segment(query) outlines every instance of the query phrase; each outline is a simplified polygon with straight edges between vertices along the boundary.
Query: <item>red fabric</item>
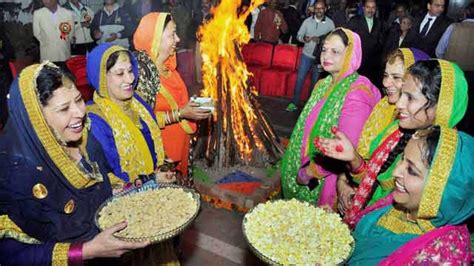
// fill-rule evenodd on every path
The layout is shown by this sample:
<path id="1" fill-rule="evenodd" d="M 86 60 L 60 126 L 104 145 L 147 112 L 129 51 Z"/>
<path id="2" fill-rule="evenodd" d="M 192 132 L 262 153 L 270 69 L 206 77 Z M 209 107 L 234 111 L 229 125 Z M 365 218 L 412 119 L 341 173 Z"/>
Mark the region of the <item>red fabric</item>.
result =
<path id="1" fill-rule="evenodd" d="M 94 90 L 90 86 L 87 79 L 86 62 L 86 56 L 75 56 L 66 61 L 66 65 L 76 79 L 75 84 L 77 88 L 81 93 L 84 100 L 87 101 L 91 100 L 93 95 Z"/>
<path id="2" fill-rule="evenodd" d="M 17 71 L 14 61 L 9 61 L 9 65 L 13 78 L 16 78 L 18 72 Z"/>
<path id="3" fill-rule="evenodd" d="M 292 72 L 292 71 L 281 69 L 273 68 L 262 70 L 260 78 L 260 83 L 259 94 L 266 96 L 277 96 L 284 97 L 286 93 L 287 81 L 288 77 Z"/>
<path id="4" fill-rule="evenodd" d="M 294 93 L 294 89 L 296 84 L 297 78 L 297 73 L 296 71 L 291 73 L 288 77 L 287 81 L 286 86 L 287 89 L 285 94 L 287 98 L 292 98 Z M 300 99 L 302 101 L 306 101 L 309 97 L 312 90 L 312 88 L 310 88 L 311 84 L 311 77 L 312 73 L 310 70 L 306 75 Z"/>
<path id="5" fill-rule="evenodd" d="M 275 46 L 272 62 L 272 68 L 279 68 L 287 70 L 292 71 L 296 70 L 298 58 L 298 54 L 299 50 L 297 46 L 290 45 L 286 44 L 281 44 L 283 45 L 279 45 Z"/>
<path id="6" fill-rule="evenodd" d="M 259 12 L 259 14 L 255 25 L 254 36 L 255 34 L 255 39 L 259 41 L 263 41 L 273 43 L 277 43 L 281 34 L 288 32 L 288 27 L 282 13 L 279 11 L 267 8 Z M 277 26 L 275 22 L 275 16 L 278 15 L 281 19 L 281 25 Z"/>
<path id="7" fill-rule="evenodd" d="M 166 126 L 161 132 L 165 152 L 166 156 L 174 161 L 180 161 L 177 168 L 185 177 L 188 173 L 188 165 L 189 145 L 190 135 L 187 134 L 179 123 L 175 123 Z M 189 99 L 187 88 L 176 68 L 176 56 L 170 56 L 164 63 L 166 67 L 169 71 L 168 75 L 160 75 L 160 82 L 173 97 L 179 108 L 183 108 L 188 103 Z M 161 93 L 156 94 L 156 103 L 154 109 L 155 113 L 171 111 L 172 107 Z M 196 129 L 196 123 L 188 121 L 194 132 Z"/>

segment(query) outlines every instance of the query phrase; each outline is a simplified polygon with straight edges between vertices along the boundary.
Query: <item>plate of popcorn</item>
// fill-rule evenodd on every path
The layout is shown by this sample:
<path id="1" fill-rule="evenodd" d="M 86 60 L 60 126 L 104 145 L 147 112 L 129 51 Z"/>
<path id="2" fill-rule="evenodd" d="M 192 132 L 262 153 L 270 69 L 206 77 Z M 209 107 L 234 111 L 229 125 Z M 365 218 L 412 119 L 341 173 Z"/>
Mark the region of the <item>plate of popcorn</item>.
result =
<path id="1" fill-rule="evenodd" d="M 245 216 L 242 224 L 244 236 L 253 252 L 264 262 L 273 265 L 332 265 L 343 264 L 350 256 L 353 250 L 354 240 L 347 225 L 343 223 L 339 215 L 300 201 L 293 199 L 291 200 L 277 200 L 259 204 L 249 211 Z"/>
<path id="2" fill-rule="evenodd" d="M 200 195 L 191 189 L 172 184 L 164 184 L 160 183 L 158 187 L 145 187 L 117 194 L 100 205 L 96 213 L 95 222 L 98 228 L 102 231 L 114 225 L 123 221 L 127 221 L 127 226 L 125 229 L 115 233 L 116 237 L 122 240 L 133 242 L 149 241 L 153 243 L 163 241 L 171 238 L 181 233 L 186 227 L 192 223 L 197 216 L 200 208 Z"/>

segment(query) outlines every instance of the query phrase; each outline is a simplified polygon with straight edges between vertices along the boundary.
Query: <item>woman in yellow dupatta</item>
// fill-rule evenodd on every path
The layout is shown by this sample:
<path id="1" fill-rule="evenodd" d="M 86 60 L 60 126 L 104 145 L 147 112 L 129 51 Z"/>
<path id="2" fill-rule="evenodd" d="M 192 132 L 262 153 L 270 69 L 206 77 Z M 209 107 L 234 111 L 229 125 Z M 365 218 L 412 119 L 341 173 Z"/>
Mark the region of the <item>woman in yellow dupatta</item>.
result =
<path id="1" fill-rule="evenodd" d="M 140 51 L 138 58 L 148 57 L 154 65 L 149 69 L 157 69 L 159 73 L 160 83 L 159 88 L 153 88 L 152 92 L 145 85 L 147 77 L 140 76 L 139 85 L 137 89 L 138 93 L 143 94 L 150 100 L 149 103 L 154 104 L 154 110 L 156 114 L 158 123 L 162 129 L 163 142 L 166 155 L 173 161 L 180 161 L 177 168 L 182 174 L 183 178 L 178 180 L 179 183 L 186 186 L 192 186 L 192 181 L 188 176 L 188 162 L 190 137 L 196 130 L 196 124 L 192 121 L 209 118 L 211 114 L 210 112 L 199 108 L 199 104 L 189 102 L 188 92 L 185 84 L 177 71 L 176 50 L 176 45 L 179 41 L 176 31 L 176 25 L 169 13 L 150 13 L 141 19 L 140 23 L 134 35 L 134 45 L 136 49 Z"/>
<path id="2" fill-rule="evenodd" d="M 106 43 L 95 47 L 87 57 L 87 67 L 89 83 L 97 90 L 94 94 L 93 103 L 88 106 L 88 114 L 91 121 L 91 133 L 101 145 L 108 163 L 117 177 L 111 178 L 111 182 L 116 185 L 123 185 L 130 182 L 137 184 L 137 180 L 145 181 L 156 175 L 163 175 L 167 174 L 157 172 L 158 167 L 164 163 L 164 153 L 159 126 L 151 109 L 134 91 L 138 76 L 138 63 L 132 54 L 123 47 Z M 123 258 L 125 265 L 179 265 L 173 248 L 173 244 L 171 240 L 135 252 Z"/>

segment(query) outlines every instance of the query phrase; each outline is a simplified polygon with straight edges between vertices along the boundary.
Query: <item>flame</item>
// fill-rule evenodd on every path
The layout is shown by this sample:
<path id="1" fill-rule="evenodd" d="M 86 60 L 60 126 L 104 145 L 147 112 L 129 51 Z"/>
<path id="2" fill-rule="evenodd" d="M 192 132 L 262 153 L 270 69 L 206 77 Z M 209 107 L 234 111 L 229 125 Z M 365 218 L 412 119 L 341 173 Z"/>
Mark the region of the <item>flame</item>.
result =
<path id="1" fill-rule="evenodd" d="M 248 43 L 250 39 L 250 35 L 244 21 L 252 10 L 266 0 L 253 0 L 248 9 L 237 15 L 241 0 L 223 0 L 217 7 L 212 9 L 213 19 L 200 28 L 199 34 L 203 63 L 203 82 L 204 88 L 202 95 L 206 97 L 210 97 L 219 102 L 217 106 L 222 108 L 217 112 L 222 112 L 223 124 L 223 134 L 228 136 L 232 134 L 226 134 L 229 130 L 228 125 L 231 125 L 233 134 L 242 160 L 249 162 L 252 158 L 252 147 L 263 150 L 264 146 L 256 131 L 257 117 L 248 97 L 249 93 L 257 94 L 255 88 L 248 85 L 248 80 L 251 75 L 241 57 L 240 50 L 243 44 Z M 214 121 L 218 120 L 215 112 Z M 230 116 L 231 121 L 227 121 Z M 245 132 L 250 132 L 251 136 Z"/>

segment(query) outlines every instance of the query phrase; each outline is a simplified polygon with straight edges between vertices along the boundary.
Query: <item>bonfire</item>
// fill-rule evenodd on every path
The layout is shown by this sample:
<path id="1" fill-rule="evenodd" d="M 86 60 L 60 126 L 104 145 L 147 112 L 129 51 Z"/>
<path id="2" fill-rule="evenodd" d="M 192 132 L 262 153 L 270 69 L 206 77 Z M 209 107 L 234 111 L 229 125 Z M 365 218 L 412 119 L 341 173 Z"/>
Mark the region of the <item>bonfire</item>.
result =
<path id="1" fill-rule="evenodd" d="M 250 41 L 250 35 L 244 22 L 246 18 L 254 8 L 264 2 L 264 0 L 254 0 L 246 11 L 240 11 L 241 0 L 223 0 L 217 7 L 212 10 L 213 18 L 200 28 L 199 33 L 203 64 L 203 87 L 202 96 L 213 98 L 216 108 L 212 118 L 206 125 L 202 127 L 194 149 L 194 159 L 204 159 L 209 167 L 216 168 L 224 168 L 242 165 L 248 166 L 263 167 L 277 162 L 281 157 L 283 149 L 278 138 L 256 99 L 257 93 L 255 89 L 250 83 L 249 78 L 251 74 L 247 69 L 242 57 L 241 50 L 242 46 Z"/>

